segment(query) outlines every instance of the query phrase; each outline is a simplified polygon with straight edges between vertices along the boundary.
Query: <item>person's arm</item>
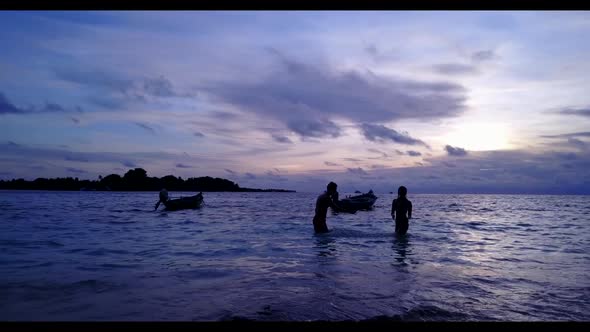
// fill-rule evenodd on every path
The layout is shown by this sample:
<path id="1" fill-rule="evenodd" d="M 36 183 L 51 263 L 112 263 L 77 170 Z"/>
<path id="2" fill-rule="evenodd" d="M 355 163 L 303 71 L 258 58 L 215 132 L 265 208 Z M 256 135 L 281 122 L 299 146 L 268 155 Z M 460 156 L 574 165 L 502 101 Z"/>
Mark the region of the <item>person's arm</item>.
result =
<path id="1" fill-rule="evenodd" d="M 395 219 L 396 203 L 396 199 L 395 198 L 392 202 L 391 216 L 394 221 Z"/>
<path id="2" fill-rule="evenodd" d="M 408 202 L 408 219 L 411 219 L 412 217 L 412 204 L 409 200 Z"/>

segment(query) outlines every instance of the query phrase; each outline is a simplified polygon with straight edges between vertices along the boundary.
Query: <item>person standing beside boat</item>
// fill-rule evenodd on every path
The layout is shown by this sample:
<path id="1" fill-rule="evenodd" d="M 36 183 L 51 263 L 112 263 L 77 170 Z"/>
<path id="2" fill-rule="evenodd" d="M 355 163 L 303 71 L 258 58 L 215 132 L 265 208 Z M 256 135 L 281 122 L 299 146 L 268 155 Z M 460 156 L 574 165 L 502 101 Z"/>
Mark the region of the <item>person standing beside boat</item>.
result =
<path id="1" fill-rule="evenodd" d="M 317 198 L 316 203 L 315 214 L 313 219 L 314 231 L 317 233 L 324 233 L 329 232 L 326 223 L 327 211 L 330 206 L 333 209 L 339 209 L 335 202 L 338 200 L 337 184 L 331 181 L 327 186 L 327 190 Z"/>
<path id="2" fill-rule="evenodd" d="M 398 197 L 392 201 L 392 206 L 391 215 L 393 220 L 395 220 L 395 232 L 400 235 L 406 234 L 409 226 L 409 219 L 411 219 L 412 211 L 412 203 L 406 198 L 407 192 L 407 188 L 401 185 L 398 189 Z"/>

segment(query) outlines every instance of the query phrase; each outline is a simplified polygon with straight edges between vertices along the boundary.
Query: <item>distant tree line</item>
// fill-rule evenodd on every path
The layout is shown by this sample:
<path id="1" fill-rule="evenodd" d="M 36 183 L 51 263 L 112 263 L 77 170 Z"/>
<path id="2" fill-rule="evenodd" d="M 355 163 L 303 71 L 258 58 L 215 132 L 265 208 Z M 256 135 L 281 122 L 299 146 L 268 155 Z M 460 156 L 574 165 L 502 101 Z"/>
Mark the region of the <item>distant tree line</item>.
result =
<path id="1" fill-rule="evenodd" d="M 223 191 L 236 192 L 295 192 L 291 190 L 273 189 L 263 189 L 241 188 L 238 184 L 226 179 L 221 178 L 203 177 L 183 179 L 172 175 L 168 175 L 161 178 L 147 176 L 147 172 L 141 168 L 135 168 L 126 172 L 123 177 L 116 174 L 111 174 L 105 177 L 99 176 L 99 180 L 81 180 L 72 177 L 48 179 L 44 178 L 38 178 L 32 181 L 27 181 L 23 179 L 16 179 L 5 181 L 0 179 L 0 189 L 17 190 L 64 190 L 77 191 L 81 190 L 98 191 L 158 191 L 165 187 L 168 191 L 219 192 Z"/>

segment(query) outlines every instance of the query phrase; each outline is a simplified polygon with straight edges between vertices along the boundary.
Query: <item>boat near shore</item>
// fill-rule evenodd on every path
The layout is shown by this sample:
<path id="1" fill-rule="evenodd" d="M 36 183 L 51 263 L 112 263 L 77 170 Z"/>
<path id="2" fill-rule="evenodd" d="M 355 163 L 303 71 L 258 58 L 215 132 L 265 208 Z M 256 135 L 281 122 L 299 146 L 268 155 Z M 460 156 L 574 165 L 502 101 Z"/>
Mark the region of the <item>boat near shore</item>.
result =
<path id="1" fill-rule="evenodd" d="M 371 210 L 378 197 L 376 197 L 371 189 L 370 191 L 364 194 L 354 196 L 350 196 L 340 200 L 335 203 L 342 208 L 341 212 L 363 210 Z"/>

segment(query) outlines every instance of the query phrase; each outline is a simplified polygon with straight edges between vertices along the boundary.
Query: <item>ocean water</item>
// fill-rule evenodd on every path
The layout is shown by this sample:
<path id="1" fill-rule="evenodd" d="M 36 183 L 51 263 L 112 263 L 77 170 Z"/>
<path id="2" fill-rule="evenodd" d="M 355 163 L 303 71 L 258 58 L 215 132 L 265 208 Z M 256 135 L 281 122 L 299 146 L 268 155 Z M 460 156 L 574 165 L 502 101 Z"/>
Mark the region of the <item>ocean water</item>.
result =
<path id="1" fill-rule="evenodd" d="M 205 203 L 201 209 L 171 212 L 153 211 L 158 193 L 0 191 L 0 321 L 73 320 L 187 320 L 210 321 L 240 319 L 284 321 L 388 319 L 415 321 L 590 321 L 590 196 L 454 195 L 408 195 L 414 206 L 414 216 L 406 238 L 396 238 L 389 210 L 394 195 L 380 194 L 374 209 L 353 214 L 328 214 L 329 234 L 314 235 L 312 222 L 316 193 L 204 193 Z"/>

